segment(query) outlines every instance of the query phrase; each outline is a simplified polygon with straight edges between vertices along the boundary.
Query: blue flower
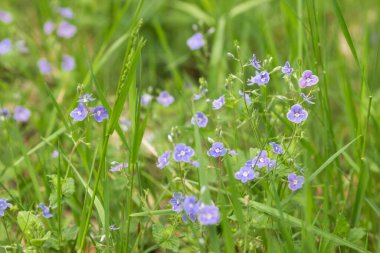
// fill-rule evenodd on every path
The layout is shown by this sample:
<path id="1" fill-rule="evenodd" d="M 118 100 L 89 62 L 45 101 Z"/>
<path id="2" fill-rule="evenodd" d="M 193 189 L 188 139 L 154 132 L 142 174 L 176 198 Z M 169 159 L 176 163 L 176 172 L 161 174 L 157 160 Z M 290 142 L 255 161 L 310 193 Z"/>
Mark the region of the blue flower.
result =
<path id="1" fill-rule="evenodd" d="M 199 162 L 197 161 L 193 161 L 192 164 L 195 168 L 199 168 Z"/>
<path id="2" fill-rule="evenodd" d="M 12 43 L 10 39 L 8 38 L 5 39 L 1 41 L 0 42 L 0 55 L 4 55 L 9 53 L 12 49 Z"/>
<path id="3" fill-rule="evenodd" d="M 276 160 L 270 160 L 269 158 L 268 165 L 268 169 L 270 170 L 274 168 L 275 168 L 276 164 Z"/>
<path id="4" fill-rule="evenodd" d="M 194 126 L 195 122 L 196 122 L 198 126 L 198 127 L 203 128 L 205 128 L 207 126 L 208 120 L 207 116 L 202 112 L 197 112 L 195 116 L 193 117 L 192 118 L 191 122 Z"/>
<path id="5" fill-rule="evenodd" d="M 166 152 L 160 156 L 159 157 L 156 165 L 159 169 L 163 169 L 165 167 L 169 164 L 169 160 L 171 152 L 172 151 L 168 151 Z"/>
<path id="6" fill-rule="evenodd" d="M 223 94 L 222 96 L 212 102 L 213 108 L 214 110 L 218 110 L 222 108 L 225 103 L 225 99 Z"/>
<path id="7" fill-rule="evenodd" d="M 71 71 L 75 69 L 76 65 L 75 59 L 72 56 L 68 55 L 64 55 L 63 57 L 61 66 L 63 70 L 67 71 Z"/>
<path id="8" fill-rule="evenodd" d="M 243 183 L 245 183 L 254 179 L 259 176 L 259 173 L 254 171 L 251 166 L 243 166 L 245 167 L 241 167 L 240 170 L 235 173 L 235 178 L 239 180 Z"/>
<path id="9" fill-rule="evenodd" d="M 283 152 L 281 145 L 275 143 L 275 142 L 271 142 L 269 143 L 273 148 L 273 152 L 277 154 L 284 154 L 284 150 Z"/>
<path id="10" fill-rule="evenodd" d="M 248 85 L 252 85 L 256 83 L 260 86 L 264 85 L 268 83 L 270 79 L 269 73 L 267 71 L 263 71 L 261 72 L 256 72 L 256 76 L 252 77 L 247 81 L 249 82 Z"/>
<path id="11" fill-rule="evenodd" d="M 296 104 L 291 107 L 287 114 L 287 118 L 292 122 L 299 124 L 307 119 L 308 115 L 307 111 L 303 110 L 302 106 L 298 104 Z"/>
<path id="12" fill-rule="evenodd" d="M 198 202 L 196 197 L 194 196 L 185 196 L 183 203 L 183 208 L 185 212 L 186 213 L 182 216 L 184 222 L 187 222 L 187 218 L 194 222 L 198 213 L 199 206 L 199 202 Z"/>
<path id="13" fill-rule="evenodd" d="M 250 98 L 249 94 L 245 94 L 243 91 L 239 90 L 239 95 L 243 97 L 248 105 L 252 103 L 252 99 Z"/>
<path id="14" fill-rule="evenodd" d="M 183 209 L 183 204 L 184 198 L 183 198 L 181 193 L 174 193 L 173 196 L 173 198 L 168 202 L 172 204 L 172 210 L 178 213 L 180 213 Z"/>
<path id="15" fill-rule="evenodd" d="M 270 160 L 267 156 L 267 152 L 264 150 L 258 152 L 258 156 L 253 159 L 246 162 L 246 166 L 251 167 L 253 169 L 257 166 L 259 168 L 266 167 L 268 164 Z"/>
<path id="16" fill-rule="evenodd" d="M 198 217 L 197 217 L 199 222 L 204 225 L 212 225 L 217 224 L 220 220 L 219 208 L 212 204 L 210 205 L 206 205 L 202 204 L 199 208 Z"/>
<path id="17" fill-rule="evenodd" d="M 21 106 L 17 106 L 15 109 L 13 117 L 16 121 L 23 122 L 27 122 L 29 119 L 31 115 L 31 111 L 26 108 Z"/>
<path id="18" fill-rule="evenodd" d="M 313 74 L 311 70 L 307 70 L 302 73 L 302 77 L 299 80 L 299 84 L 300 88 L 304 88 L 312 86 L 317 84 L 319 80 L 318 76 L 314 75 Z"/>
<path id="19" fill-rule="evenodd" d="M 166 107 L 170 105 L 174 102 L 174 97 L 173 97 L 166 91 L 162 91 L 164 92 L 161 92 L 159 96 L 157 98 L 157 102 L 161 104 Z"/>
<path id="20" fill-rule="evenodd" d="M 101 122 L 106 119 L 108 119 L 108 114 L 107 110 L 103 107 L 101 106 L 99 106 L 94 109 L 94 118 L 97 122 Z"/>
<path id="21" fill-rule="evenodd" d="M 127 162 L 125 163 L 119 163 L 114 161 L 114 162 L 111 163 L 112 167 L 111 165 L 110 171 L 113 172 L 118 172 L 122 170 L 123 169 L 128 168 L 129 164 Z"/>
<path id="22" fill-rule="evenodd" d="M 260 61 L 256 59 L 256 55 L 254 54 L 253 53 L 253 58 L 250 60 L 250 64 L 255 68 L 258 70 L 261 68 Z"/>
<path id="23" fill-rule="evenodd" d="M 57 8 L 57 11 L 62 17 L 70 19 L 74 17 L 74 14 L 71 8 L 67 7 L 59 7 L 61 8 Z"/>
<path id="24" fill-rule="evenodd" d="M 52 68 L 48 60 L 44 58 L 40 58 L 42 59 L 39 59 L 38 63 L 37 63 L 40 73 L 44 75 L 48 74 L 52 72 Z"/>
<path id="25" fill-rule="evenodd" d="M 4 11 L 0 10 L 0 21 L 4 23 L 8 23 L 7 24 L 12 22 L 13 21 L 13 17 L 11 13 Z"/>
<path id="26" fill-rule="evenodd" d="M 57 30 L 57 34 L 59 37 L 66 38 L 70 38 L 74 36 L 76 34 L 77 30 L 76 26 L 73 25 L 65 21 L 62 21 L 59 25 Z"/>
<path id="27" fill-rule="evenodd" d="M 145 107 L 149 106 L 149 105 L 151 102 L 153 98 L 153 96 L 149 94 L 145 93 L 141 96 L 141 105 L 143 106 L 147 106 Z"/>
<path id="28" fill-rule="evenodd" d="M 181 161 L 189 163 L 191 162 L 190 159 L 194 154 L 195 153 L 193 149 L 192 148 L 181 143 L 176 145 L 174 150 L 173 157 L 177 162 L 181 162 Z"/>
<path id="29" fill-rule="evenodd" d="M 74 109 L 70 114 L 71 117 L 73 118 L 74 122 L 79 121 L 83 121 L 86 117 L 88 113 L 86 107 L 81 103 L 79 103 L 77 108 Z"/>
<path id="30" fill-rule="evenodd" d="M 42 210 L 42 216 L 43 216 L 48 219 L 53 217 L 53 216 L 50 212 L 50 208 L 46 206 L 42 203 L 40 203 L 39 206 Z"/>
<path id="31" fill-rule="evenodd" d="M 210 156 L 217 158 L 216 157 L 224 156 L 226 154 L 227 150 L 224 146 L 223 143 L 219 142 L 215 142 L 209 150 L 207 154 Z"/>
<path id="32" fill-rule="evenodd" d="M 109 229 L 112 231 L 115 231 L 120 229 L 120 227 L 116 227 L 115 224 L 111 224 L 113 225 L 110 225 Z"/>
<path id="33" fill-rule="evenodd" d="M 192 51 L 197 50 L 203 47 L 205 43 L 202 33 L 196 33 L 187 40 L 187 45 Z"/>
<path id="34" fill-rule="evenodd" d="M 302 187 L 304 183 L 304 177 L 302 176 L 297 176 L 296 174 L 292 173 L 288 175 L 288 179 L 289 183 L 288 187 L 293 191 L 296 191 L 298 189 L 302 188 Z"/>
<path id="35" fill-rule="evenodd" d="M 95 100 L 95 98 L 92 98 L 92 94 L 84 94 L 82 97 L 81 95 L 78 101 L 79 103 L 83 103 L 85 104 L 87 103 Z"/>
<path id="36" fill-rule="evenodd" d="M 0 108 L 0 121 L 4 121 L 9 118 L 10 118 L 10 113 L 8 109 L 4 108 Z"/>
<path id="37" fill-rule="evenodd" d="M 290 65 L 288 61 L 287 60 L 285 64 L 282 68 L 282 73 L 286 74 L 283 76 L 285 77 L 287 75 L 291 75 L 293 73 L 294 69 L 290 67 Z"/>
<path id="38" fill-rule="evenodd" d="M 4 198 L 0 198 L 0 216 L 4 216 L 4 212 L 7 208 L 12 206 L 12 205 L 6 202 L 8 201 Z"/>
<path id="39" fill-rule="evenodd" d="M 233 156 L 237 156 L 239 154 L 234 150 L 229 150 L 229 155 Z"/>
<path id="40" fill-rule="evenodd" d="M 49 35 L 54 31 L 55 27 L 54 23 L 51 21 L 49 20 L 45 22 L 43 26 L 44 33 L 47 35 Z"/>

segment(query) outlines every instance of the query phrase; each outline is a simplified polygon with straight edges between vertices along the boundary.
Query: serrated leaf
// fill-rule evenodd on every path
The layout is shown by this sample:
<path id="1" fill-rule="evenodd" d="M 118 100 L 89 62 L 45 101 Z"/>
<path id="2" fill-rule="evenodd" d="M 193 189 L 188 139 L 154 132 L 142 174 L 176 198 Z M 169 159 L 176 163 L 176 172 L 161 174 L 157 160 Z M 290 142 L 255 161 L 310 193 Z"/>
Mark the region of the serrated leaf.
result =
<path id="1" fill-rule="evenodd" d="M 179 239 L 173 234 L 173 230 L 174 228 L 170 226 L 166 227 L 159 223 L 155 223 L 152 228 L 152 232 L 154 239 L 156 242 L 158 244 L 163 248 L 178 252 L 179 248 Z"/>
<path id="2" fill-rule="evenodd" d="M 30 211 L 19 211 L 17 217 L 17 222 L 20 228 L 23 232 L 25 236 L 28 241 L 35 239 L 43 238 L 44 234 L 44 227 L 42 221 L 35 215 Z"/>
<path id="3" fill-rule="evenodd" d="M 73 178 L 69 177 L 65 179 L 61 177 L 61 197 L 62 201 L 63 201 L 71 197 L 75 192 L 75 182 Z M 49 197 L 50 206 L 53 208 L 56 208 L 57 204 L 58 187 L 57 186 L 58 184 L 57 175 L 49 175 L 52 188 L 52 191 Z"/>
<path id="4" fill-rule="evenodd" d="M 30 241 L 32 245 L 38 247 L 42 247 L 42 246 L 51 236 L 51 232 L 49 231 L 43 236 L 45 237 L 35 239 L 31 239 L 31 241 Z"/>

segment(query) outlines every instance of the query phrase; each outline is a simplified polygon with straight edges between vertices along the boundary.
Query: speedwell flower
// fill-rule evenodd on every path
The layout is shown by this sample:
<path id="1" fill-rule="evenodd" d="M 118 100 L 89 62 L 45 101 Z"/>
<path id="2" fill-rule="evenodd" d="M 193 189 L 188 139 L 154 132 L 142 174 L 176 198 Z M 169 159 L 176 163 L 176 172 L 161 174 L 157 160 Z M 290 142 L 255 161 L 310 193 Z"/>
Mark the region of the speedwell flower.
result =
<path id="1" fill-rule="evenodd" d="M 202 33 L 195 33 L 194 35 L 190 37 L 187 41 L 187 45 L 192 51 L 197 50 L 203 47 L 205 43 Z"/>
<path id="2" fill-rule="evenodd" d="M 195 116 L 193 117 L 192 118 L 191 123 L 194 125 L 196 122 L 198 126 L 200 128 L 205 128 L 207 126 L 208 120 L 207 116 L 202 112 L 197 112 Z"/>
<path id="3" fill-rule="evenodd" d="M 270 79 L 269 73 L 265 70 L 260 72 L 256 72 L 256 76 L 252 77 L 247 81 L 249 82 L 248 85 L 252 85 L 256 83 L 260 86 L 264 85 L 268 83 Z"/>
<path id="4" fill-rule="evenodd" d="M 241 167 L 240 170 L 235 173 L 235 178 L 239 180 L 243 183 L 245 183 L 254 179 L 259 176 L 259 173 L 254 171 L 250 166 L 243 166 L 245 167 Z"/>
<path id="5" fill-rule="evenodd" d="M 83 121 L 86 117 L 88 113 L 86 107 L 81 103 L 79 103 L 77 108 L 74 109 L 70 114 L 71 117 L 73 118 L 74 122 L 77 121 Z"/>
<path id="6" fill-rule="evenodd" d="M 302 106 L 298 104 L 294 104 L 296 105 L 293 105 L 287 114 L 287 118 L 292 122 L 299 124 L 307 119 L 308 115 L 307 111 L 303 110 Z"/>
<path id="7" fill-rule="evenodd" d="M 212 146 L 207 153 L 208 155 L 216 158 L 217 157 L 224 156 L 228 150 L 224 147 L 223 143 L 219 142 L 214 142 Z"/>
<path id="8" fill-rule="evenodd" d="M 40 203 L 39 206 L 42 210 L 42 216 L 43 216 L 48 219 L 53 217 L 53 216 L 50 212 L 50 208 L 46 206 L 42 203 Z"/>
<path id="9" fill-rule="evenodd" d="M 213 108 L 214 110 L 218 110 L 222 108 L 225 103 L 225 99 L 223 94 L 222 96 L 212 102 Z"/>
<path id="10" fill-rule="evenodd" d="M 298 189 L 302 188 L 302 186 L 304 182 L 304 177 L 302 176 L 297 176 L 296 174 L 292 173 L 288 175 L 288 179 L 289 183 L 288 187 L 293 191 L 297 190 Z"/>
<path id="11" fill-rule="evenodd" d="M 94 118 L 97 122 L 101 122 L 106 119 L 108 119 L 108 112 L 104 107 L 100 106 L 96 107 L 95 106 L 94 113 Z"/>
<path id="12" fill-rule="evenodd" d="M 299 80 L 299 85 L 302 89 L 303 88 L 307 87 L 312 86 L 318 83 L 319 79 L 316 75 L 313 75 L 311 70 L 307 70 L 303 72 L 302 76 Z"/>
<path id="13" fill-rule="evenodd" d="M 192 162 L 191 161 L 191 158 L 194 154 L 195 153 L 193 149 L 192 148 L 181 143 L 176 145 L 174 150 L 173 157 L 177 162 L 181 162 L 182 161 L 188 163 Z"/>
<path id="14" fill-rule="evenodd" d="M 157 168 L 162 169 L 168 165 L 169 164 L 169 160 L 171 151 L 166 151 L 165 153 L 158 157 L 158 160 L 156 164 Z"/>
<path id="15" fill-rule="evenodd" d="M 157 102 L 161 104 L 166 107 L 170 105 L 174 102 L 174 97 L 173 97 L 166 91 L 162 91 L 164 92 L 161 92 L 159 96 L 157 98 Z"/>

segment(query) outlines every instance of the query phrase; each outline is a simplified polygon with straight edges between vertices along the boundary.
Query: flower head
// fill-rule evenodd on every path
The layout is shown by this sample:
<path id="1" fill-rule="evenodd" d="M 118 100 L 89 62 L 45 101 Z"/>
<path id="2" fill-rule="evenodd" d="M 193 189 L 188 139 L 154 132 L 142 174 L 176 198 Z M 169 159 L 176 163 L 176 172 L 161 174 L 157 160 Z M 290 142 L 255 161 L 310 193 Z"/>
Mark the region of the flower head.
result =
<path id="1" fill-rule="evenodd" d="M 216 157 L 224 156 L 226 154 L 227 150 L 224 146 L 223 143 L 219 142 L 215 142 L 209 150 L 207 154 L 210 156 L 217 158 Z"/>
<path id="2" fill-rule="evenodd" d="M 285 64 L 282 68 L 282 70 L 281 68 L 283 74 L 285 74 L 284 77 L 287 75 L 291 75 L 293 73 L 294 69 L 292 68 L 291 67 L 288 61 L 287 60 Z"/>
<path id="3" fill-rule="evenodd" d="M 156 164 L 157 168 L 162 169 L 168 165 L 170 161 L 169 162 L 171 151 L 166 151 L 165 153 L 158 157 L 158 160 Z"/>
<path id="4" fill-rule="evenodd" d="M 73 118 L 74 122 L 77 121 L 83 121 L 86 117 L 88 113 L 88 112 L 85 106 L 81 103 L 79 103 L 77 108 L 74 109 L 70 114 L 71 117 Z"/>
<path id="5" fill-rule="evenodd" d="M 195 153 L 193 149 L 192 148 L 181 143 L 176 145 L 174 150 L 173 157 L 177 162 L 181 162 L 181 161 L 189 163 L 191 162 L 190 159 Z"/>
<path id="6" fill-rule="evenodd" d="M 43 26 L 44 33 L 47 35 L 49 35 L 53 32 L 55 28 L 55 24 L 50 20 L 49 20 L 45 22 Z"/>
<path id="7" fill-rule="evenodd" d="M 199 205 L 200 205 L 195 196 L 185 196 L 183 203 L 183 208 L 185 212 L 185 216 L 184 214 L 182 218 L 183 218 L 184 222 L 187 222 L 187 218 L 194 222 L 196 218 L 197 213 L 198 215 Z"/>
<path id="8" fill-rule="evenodd" d="M 161 104 L 166 107 L 170 105 L 174 102 L 174 97 L 173 97 L 166 91 L 162 91 L 164 92 L 161 92 L 159 96 L 157 98 L 157 102 Z"/>
<path id="9" fill-rule="evenodd" d="M 206 225 L 212 225 L 217 224 L 220 220 L 219 208 L 212 204 L 210 205 L 204 205 L 204 204 L 199 207 L 198 218 L 198 220 L 201 224 Z"/>
<path id="10" fill-rule="evenodd" d="M 229 150 L 229 155 L 233 156 L 237 156 L 239 154 L 234 150 Z"/>
<path id="11" fill-rule="evenodd" d="M 50 212 L 50 208 L 46 206 L 42 203 L 40 203 L 39 206 L 42 210 L 42 216 L 43 216 L 48 219 L 53 217 L 53 216 Z"/>
<path id="12" fill-rule="evenodd" d="M 195 123 L 197 123 L 198 127 L 203 128 L 205 128 L 207 126 L 208 120 L 207 116 L 203 113 L 201 112 L 197 112 L 195 116 L 193 117 L 192 118 L 191 122 L 194 126 Z"/>
<path id="13" fill-rule="evenodd" d="M 195 168 L 199 168 L 199 162 L 197 161 L 193 161 L 192 164 Z"/>
<path id="14" fill-rule="evenodd" d="M 267 156 L 267 151 L 265 150 L 261 150 L 263 151 L 258 151 L 258 156 L 257 156 L 251 160 L 250 160 L 246 162 L 246 166 L 251 167 L 249 168 L 255 169 L 256 165 L 259 169 L 260 168 L 268 166 L 268 164 L 270 160 Z"/>
<path id="15" fill-rule="evenodd" d="M 284 154 L 284 150 L 283 152 L 281 145 L 275 143 L 275 142 L 271 142 L 269 143 L 273 148 L 273 152 L 277 154 Z"/>
<path id="16" fill-rule="evenodd" d="M 59 155 L 59 151 L 58 150 L 54 150 L 51 154 L 52 159 L 53 158 L 57 158 Z"/>
<path id="17" fill-rule="evenodd" d="M 240 170 L 235 173 L 235 178 L 239 180 L 243 183 L 245 183 L 254 179 L 259 176 L 259 173 L 254 171 L 251 166 L 243 166 L 245 167 L 241 167 Z"/>
<path id="18" fill-rule="evenodd" d="M 313 75 L 311 70 L 307 70 L 303 72 L 302 76 L 299 80 L 299 86 L 302 88 L 309 87 L 307 86 L 312 86 L 318 83 L 319 79 L 316 75 Z"/>
<path id="19" fill-rule="evenodd" d="M 183 198 L 181 193 L 175 193 L 174 192 L 173 197 L 169 202 L 172 206 L 172 210 L 178 213 L 180 213 L 183 209 L 183 204 L 184 198 Z"/>
<path id="20" fill-rule="evenodd" d="M 92 94 L 84 94 L 82 97 L 81 95 L 78 101 L 79 103 L 83 103 L 85 104 L 87 103 L 95 100 L 96 99 L 92 97 Z"/>
<path id="21" fill-rule="evenodd" d="M 222 108 L 225 103 L 225 98 L 223 94 L 222 96 L 221 96 L 217 99 L 212 102 L 213 108 L 214 110 L 218 110 Z"/>
<path id="22" fill-rule="evenodd" d="M 260 86 L 264 85 L 268 83 L 270 79 L 269 73 L 265 70 L 260 72 L 256 72 L 256 76 L 252 77 L 247 81 L 249 82 L 248 85 L 252 85 L 256 83 Z"/>
<path id="23" fill-rule="evenodd" d="M 268 169 L 270 170 L 274 168 L 275 168 L 276 164 L 276 160 L 270 160 L 269 158 L 268 165 Z"/>
<path id="24" fill-rule="evenodd" d="M 8 109 L 4 108 L 0 108 L 0 121 L 4 121 L 9 118 L 10 118 L 10 113 Z"/>
<path id="25" fill-rule="evenodd" d="M 110 171 L 113 172 L 120 172 L 122 170 L 126 168 L 128 168 L 129 164 L 127 162 L 125 163 L 119 163 L 114 161 L 114 162 L 111 163 L 112 167 L 111 165 Z"/>
<path id="26" fill-rule="evenodd" d="M 95 106 L 94 113 L 94 118 L 97 122 L 101 122 L 106 119 L 108 119 L 108 112 L 104 107 L 100 106 L 96 107 Z"/>
<path id="27" fill-rule="evenodd" d="M 196 33 L 187 40 L 187 45 L 192 51 L 197 50 L 203 47 L 205 43 L 202 33 Z"/>
<path id="28" fill-rule="evenodd" d="M 11 23 L 13 21 L 13 17 L 11 13 L 4 11 L 0 10 L 0 21 L 4 23 Z"/>
<path id="29" fill-rule="evenodd" d="M 23 122 L 27 122 L 29 119 L 31 115 L 31 111 L 26 108 L 21 106 L 17 106 L 14 111 L 14 115 L 13 116 L 16 121 Z"/>
<path id="30" fill-rule="evenodd" d="M 256 55 L 254 54 L 253 53 L 253 58 L 250 60 L 250 64 L 255 68 L 258 70 L 261 68 L 260 61 L 256 59 Z"/>
<path id="31" fill-rule="evenodd" d="M 40 73 L 44 75 L 51 73 L 52 69 L 52 67 L 48 60 L 44 58 L 40 58 L 42 59 L 39 59 L 38 63 L 37 63 Z"/>
<path id="32" fill-rule="evenodd" d="M 75 69 L 76 65 L 75 59 L 72 56 L 68 55 L 64 55 L 62 59 L 62 63 L 61 66 L 63 70 L 67 71 L 71 71 Z"/>
<path id="33" fill-rule="evenodd" d="M 153 96 L 149 94 L 145 93 L 141 96 L 141 105 L 143 106 L 147 106 L 145 107 L 149 106 L 149 105 L 151 102 L 153 98 Z"/>
<path id="34" fill-rule="evenodd" d="M 74 14 L 71 8 L 67 7 L 59 7 L 61 8 L 57 8 L 57 11 L 62 17 L 70 19 L 74 17 Z"/>
<path id="35" fill-rule="evenodd" d="M 308 115 L 307 111 L 303 110 L 302 106 L 298 104 L 294 105 L 290 109 L 287 114 L 287 118 L 292 122 L 299 124 L 307 119 Z"/>
<path id="36" fill-rule="evenodd" d="M 74 36 L 76 34 L 77 30 L 76 26 L 73 25 L 65 21 L 62 21 L 59 25 L 57 30 L 57 34 L 59 37 L 66 38 L 70 38 Z"/>
<path id="37" fill-rule="evenodd" d="M 9 53 L 12 49 L 12 43 L 10 39 L 8 38 L 5 39 L 1 41 L 0 42 L 0 55 L 4 55 Z"/>
<path id="38" fill-rule="evenodd" d="M 7 208 L 12 206 L 12 205 L 6 202 L 8 201 L 4 198 L 0 198 L 0 216 L 4 216 L 4 212 Z"/>
<path id="39" fill-rule="evenodd" d="M 294 191 L 301 188 L 304 183 L 304 177 L 302 176 L 297 176 L 297 175 L 293 173 L 288 175 L 288 179 L 289 183 L 288 187 L 293 191 Z"/>

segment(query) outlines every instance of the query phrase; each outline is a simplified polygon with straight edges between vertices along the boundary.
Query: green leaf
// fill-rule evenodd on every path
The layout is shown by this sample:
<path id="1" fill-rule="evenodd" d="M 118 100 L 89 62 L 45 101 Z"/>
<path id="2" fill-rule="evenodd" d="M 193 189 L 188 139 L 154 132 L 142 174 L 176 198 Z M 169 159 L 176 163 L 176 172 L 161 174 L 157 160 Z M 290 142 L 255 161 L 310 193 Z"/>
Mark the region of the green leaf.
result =
<path id="1" fill-rule="evenodd" d="M 65 228 L 62 232 L 62 239 L 66 241 L 70 241 L 75 240 L 79 230 L 80 229 L 76 226 L 71 226 L 73 227 Z"/>
<path id="2" fill-rule="evenodd" d="M 25 236 L 28 241 L 35 239 L 43 238 L 44 234 L 44 226 L 41 220 L 35 215 L 30 211 L 19 211 L 17 217 L 17 222 L 21 230 Z"/>
<path id="3" fill-rule="evenodd" d="M 175 229 L 171 226 L 164 227 L 161 223 L 157 223 L 153 225 L 152 229 L 152 233 L 155 241 L 163 248 L 177 252 L 178 252 L 179 248 L 179 239 L 173 235 L 173 230 Z"/>
<path id="4" fill-rule="evenodd" d="M 63 201 L 71 197 L 75 192 L 75 182 L 73 178 L 69 177 L 65 179 L 61 177 L 61 188 L 62 186 L 61 195 L 62 201 Z M 51 186 L 52 184 L 52 191 L 49 197 L 50 206 L 55 209 L 57 205 L 58 191 L 58 180 L 57 175 L 49 175 Z"/>
<path id="5" fill-rule="evenodd" d="M 30 241 L 32 245 L 38 247 L 42 247 L 47 240 L 51 237 L 51 232 L 49 231 L 43 236 L 45 237 L 35 239 L 31 239 L 31 241 Z"/>
<path id="6" fill-rule="evenodd" d="M 365 230 L 362 228 L 354 228 L 350 229 L 347 236 L 347 240 L 353 242 L 355 242 L 361 240 L 366 234 Z"/>

